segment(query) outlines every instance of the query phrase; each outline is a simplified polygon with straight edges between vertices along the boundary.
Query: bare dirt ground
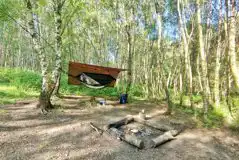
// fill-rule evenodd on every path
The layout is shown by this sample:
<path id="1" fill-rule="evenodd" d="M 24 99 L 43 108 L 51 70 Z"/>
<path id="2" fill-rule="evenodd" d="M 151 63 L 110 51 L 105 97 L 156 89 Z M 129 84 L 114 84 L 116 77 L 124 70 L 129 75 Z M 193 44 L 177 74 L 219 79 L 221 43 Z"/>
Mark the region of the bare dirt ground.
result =
<path id="1" fill-rule="evenodd" d="M 36 109 L 37 102 L 33 101 L 28 104 L 24 103 L 18 103 L 14 105 L 10 105 L 0 106 L 0 160 L 26 160 L 28 159 L 41 160 L 49 159 L 60 160 L 70 159 L 108 160 L 193 160 L 201 159 L 220 160 L 239 160 L 239 136 L 234 134 L 224 129 L 197 129 L 193 127 L 192 120 L 185 115 L 175 113 L 172 117 L 168 117 L 162 114 L 165 112 L 165 104 L 160 105 L 144 102 L 125 105 L 108 105 L 104 106 L 94 105 L 89 105 L 89 98 L 85 97 L 77 99 L 66 99 L 58 100 L 57 103 L 64 104 L 64 107 L 57 109 L 46 115 L 41 114 L 38 108 Z M 187 129 L 177 136 L 177 139 L 164 144 L 154 149 L 140 150 L 130 145 L 111 137 L 106 134 L 100 135 L 89 126 L 89 123 L 92 122 L 98 126 L 103 128 L 104 125 L 122 118 L 130 114 L 138 114 L 144 108 L 146 113 L 152 116 L 152 120 L 159 123 L 166 124 L 173 121 L 183 123 Z"/>

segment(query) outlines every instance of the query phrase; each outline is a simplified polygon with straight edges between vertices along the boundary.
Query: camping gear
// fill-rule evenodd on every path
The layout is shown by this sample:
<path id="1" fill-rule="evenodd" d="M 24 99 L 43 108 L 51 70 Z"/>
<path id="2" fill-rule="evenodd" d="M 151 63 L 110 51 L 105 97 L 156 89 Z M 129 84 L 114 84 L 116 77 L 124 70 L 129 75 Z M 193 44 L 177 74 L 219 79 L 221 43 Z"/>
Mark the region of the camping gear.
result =
<path id="1" fill-rule="evenodd" d="M 99 99 L 99 104 L 104 106 L 106 103 L 105 99 L 101 99 L 100 101 Z"/>
<path id="2" fill-rule="evenodd" d="M 74 62 L 69 62 L 68 77 L 68 84 L 77 85 L 83 84 L 91 88 L 95 88 L 114 87 L 119 73 L 122 71 L 125 71 L 125 69 L 123 69 L 113 68 L 100 66 L 85 64 Z"/>
<path id="3" fill-rule="evenodd" d="M 120 97 L 120 104 L 126 104 L 127 102 L 128 94 L 121 94 Z"/>

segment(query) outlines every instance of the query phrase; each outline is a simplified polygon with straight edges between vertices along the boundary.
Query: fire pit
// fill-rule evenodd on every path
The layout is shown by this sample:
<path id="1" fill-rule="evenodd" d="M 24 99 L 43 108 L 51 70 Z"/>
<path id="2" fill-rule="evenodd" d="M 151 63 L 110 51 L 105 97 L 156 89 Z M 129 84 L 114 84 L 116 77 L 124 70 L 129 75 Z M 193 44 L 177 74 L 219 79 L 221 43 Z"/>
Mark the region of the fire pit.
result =
<path id="1" fill-rule="evenodd" d="M 128 116 L 119 121 L 112 123 L 109 124 L 104 128 L 106 132 L 115 137 L 118 139 L 122 140 L 140 149 L 147 148 L 154 148 L 166 142 L 177 138 L 174 137 L 179 134 L 180 130 L 175 130 L 168 126 L 157 124 L 149 123 L 147 120 L 141 119 L 136 116 Z"/>

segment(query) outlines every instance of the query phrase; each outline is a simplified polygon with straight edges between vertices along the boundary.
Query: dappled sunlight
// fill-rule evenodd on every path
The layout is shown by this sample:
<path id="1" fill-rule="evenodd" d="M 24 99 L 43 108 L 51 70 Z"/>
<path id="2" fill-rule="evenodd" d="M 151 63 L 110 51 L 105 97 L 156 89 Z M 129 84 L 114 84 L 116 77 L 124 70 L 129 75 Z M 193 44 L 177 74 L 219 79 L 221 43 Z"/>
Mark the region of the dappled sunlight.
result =
<path id="1" fill-rule="evenodd" d="M 0 0 L 0 160 L 66 160 L 70 159 L 95 160 L 205 160 L 239 160 L 239 28 L 239 0 L 126 0 L 4 0 Z"/>
<path id="2" fill-rule="evenodd" d="M 225 146 L 226 145 L 234 144 L 234 149 L 239 146 L 239 142 L 233 137 L 226 137 L 225 142 L 220 140 L 215 141 L 215 138 L 220 139 L 224 138 L 226 133 L 220 131 L 196 130 L 186 130 L 177 136 L 177 139 L 171 141 L 157 148 L 139 151 L 130 145 L 111 137 L 106 132 L 102 135 L 97 134 L 88 124 L 92 122 L 102 129 L 105 125 L 119 120 L 128 115 L 137 115 L 144 107 L 147 115 L 152 117 L 149 121 L 163 125 L 171 125 L 172 121 L 178 122 L 186 120 L 180 117 L 171 119 L 170 117 L 163 114 L 166 110 L 165 105 L 161 105 L 145 103 L 139 104 L 113 105 L 99 105 L 88 107 L 83 105 L 79 106 L 79 100 L 70 102 L 73 106 L 75 102 L 75 108 L 64 106 L 61 110 L 57 109 L 45 115 L 40 114 L 35 107 L 36 102 L 24 105 L 16 105 L 15 111 L 13 106 L 5 107 L 7 114 L 13 116 L 11 120 L 0 122 L 0 136 L 5 138 L 0 140 L 0 145 L 4 147 L 4 155 L 7 155 L 7 150 L 16 152 L 15 155 L 26 159 L 91 159 L 99 160 L 112 159 L 127 159 L 131 157 L 138 159 L 152 159 L 159 156 L 163 159 L 191 159 L 196 155 L 201 158 L 211 157 L 227 159 L 234 156 L 231 152 L 233 148 L 229 148 Z M 62 104 L 69 101 L 65 99 L 61 99 Z M 11 158 L 11 154 L 5 157 Z M 223 142 L 224 146 L 220 146 Z"/>
<path id="3" fill-rule="evenodd" d="M 8 102 L 9 104 L 9 101 L 13 102 L 13 103 L 20 99 L 22 99 L 30 97 L 35 97 L 39 95 L 39 93 L 31 89 L 25 89 L 14 86 L 8 85 L 2 85 L 1 83 L 0 88 L 0 105 L 3 104 L 7 103 Z"/>

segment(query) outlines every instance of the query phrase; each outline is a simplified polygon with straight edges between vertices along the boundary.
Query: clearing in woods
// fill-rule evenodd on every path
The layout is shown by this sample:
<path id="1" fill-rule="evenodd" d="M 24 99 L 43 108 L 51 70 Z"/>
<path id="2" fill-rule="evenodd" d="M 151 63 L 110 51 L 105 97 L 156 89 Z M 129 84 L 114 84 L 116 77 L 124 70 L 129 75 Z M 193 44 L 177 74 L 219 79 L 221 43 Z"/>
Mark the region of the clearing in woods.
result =
<path id="1" fill-rule="evenodd" d="M 100 106 L 89 102 L 89 97 L 80 97 L 76 98 L 66 98 L 55 101 L 55 103 L 64 104 L 64 107 L 60 107 L 46 115 L 42 115 L 38 109 L 36 109 L 37 101 L 29 101 L 19 102 L 14 105 L 9 105 L 1 106 L 0 119 L 0 160 L 19 159 L 32 159 L 36 160 L 49 159 L 55 159 L 59 160 L 70 159 L 109 160 L 155 160 L 160 159 L 170 160 L 177 159 L 186 160 L 199 159 L 222 160 L 236 160 L 239 156 L 239 137 L 225 129 L 199 129 L 194 127 L 193 120 L 185 114 L 176 112 L 170 117 L 163 115 L 166 109 L 165 104 L 157 105 L 152 103 L 144 102 L 122 105 L 110 105 Z M 144 108 L 146 113 L 151 116 L 154 121 L 164 124 L 171 122 L 178 122 L 183 123 L 186 128 L 177 138 L 154 149 L 140 150 L 123 142 L 111 137 L 106 134 L 100 135 L 89 126 L 89 123 L 92 122 L 101 128 L 110 122 L 116 121 L 125 116 L 131 114 L 137 114 Z"/>

